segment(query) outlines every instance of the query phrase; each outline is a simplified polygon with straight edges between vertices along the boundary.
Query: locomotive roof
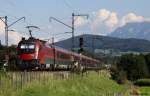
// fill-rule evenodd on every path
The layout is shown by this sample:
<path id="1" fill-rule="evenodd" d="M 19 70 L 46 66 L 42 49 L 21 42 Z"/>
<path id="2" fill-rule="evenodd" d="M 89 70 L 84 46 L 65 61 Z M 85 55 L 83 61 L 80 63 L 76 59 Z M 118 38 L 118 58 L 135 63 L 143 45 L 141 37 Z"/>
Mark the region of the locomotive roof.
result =
<path id="1" fill-rule="evenodd" d="M 44 43 L 42 44 L 46 43 L 46 41 L 34 38 L 35 37 L 29 37 L 28 39 L 22 38 L 22 40 L 18 43 L 33 43 L 37 41 L 38 40 L 42 43 Z"/>

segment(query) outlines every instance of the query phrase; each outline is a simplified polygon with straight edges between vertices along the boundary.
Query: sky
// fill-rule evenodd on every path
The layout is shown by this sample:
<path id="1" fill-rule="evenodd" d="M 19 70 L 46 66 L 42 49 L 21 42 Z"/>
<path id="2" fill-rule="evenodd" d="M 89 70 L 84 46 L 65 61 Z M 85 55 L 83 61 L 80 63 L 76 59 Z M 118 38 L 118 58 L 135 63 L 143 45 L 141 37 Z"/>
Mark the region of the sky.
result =
<path id="1" fill-rule="evenodd" d="M 53 37 L 55 37 L 55 41 L 63 40 L 63 39 L 71 37 L 71 34 L 62 34 L 66 32 L 71 32 L 71 29 L 53 20 L 49 23 L 49 17 L 54 17 L 58 19 L 71 26 L 71 15 L 73 12 L 78 15 L 79 14 L 88 14 L 89 18 L 88 19 L 84 17 L 76 17 L 75 20 L 75 35 L 88 34 L 107 35 L 114 31 L 115 29 L 124 25 L 127 23 L 131 22 L 135 22 L 150 21 L 150 15 L 149 10 L 150 8 L 149 3 L 150 5 L 150 0 L 0 0 L 0 6 L 1 4 L 0 11 L 0 17 L 7 16 L 8 16 L 8 25 L 15 21 L 16 20 L 24 16 L 27 17 L 25 21 L 22 20 L 17 23 L 8 29 L 12 30 L 11 29 L 15 30 L 15 32 L 9 32 L 9 44 L 17 44 L 20 39 L 22 36 L 27 37 L 29 36 L 28 31 L 25 27 L 31 25 L 38 26 L 41 30 L 33 29 L 33 35 L 38 38 L 45 39 L 49 39 Z M 2 42 L 3 45 L 4 43 L 4 26 L 3 22 L 0 21 L 0 39 Z"/>

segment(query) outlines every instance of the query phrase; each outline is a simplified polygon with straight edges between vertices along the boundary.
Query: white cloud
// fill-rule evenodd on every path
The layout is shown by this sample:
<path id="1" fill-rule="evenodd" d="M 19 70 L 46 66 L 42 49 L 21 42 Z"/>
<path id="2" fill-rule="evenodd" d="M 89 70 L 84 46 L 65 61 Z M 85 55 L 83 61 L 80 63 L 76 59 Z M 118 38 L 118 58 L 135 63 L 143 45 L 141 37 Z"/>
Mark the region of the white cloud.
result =
<path id="1" fill-rule="evenodd" d="M 8 34 L 9 38 L 9 45 L 14 44 L 18 44 L 18 43 L 21 39 L 22 35 L 18 32 L 9 31 L 9 36 Z M 26 37 L 26 36 L 25 35 L 25 37 Z"/>
<path id="2" fill-rule="evenodd" d="M 98 23 L 103 23 L 109 16 L 110 12 L 109 11 L 105 9 L 100 9 L 102 10 L 99 10 L 96 14 L 95 20 L 93 22 L 92 27 L 96 27 L 100 24 Z"/>
<path id="3" fill-rule="evenodd" d="M 89 20 L 90 21 L 88 26 L 87 27 L 91 26 L 90 27 L 90 31 L 95 33 L 96 34 L 103 35 L 107 35 L 113 31 L 117 28 L 122 26 L 126 24 L 131 22 L 135 22 L 150 21 L 150 19 L 148 18 L 146 18 L 144 17 L 131 12 L 132 13 L 129 13 L 121 17 L 121 15 L 120 17 L 118 16 L 119 14 L 116 12 L 105 9 L 100 9 L 100 10 L 96 12 L 92 12 L 92 19 L 91 21 Z M 85 21 L 86 23 L 87 21 L 86 22 L 83 18 L 78 25 L 82 25 L 82 24 L 86 25 Z"/>
<path id="4" fill-rule="evenodd" d="M 75 20 L 75 27 L 82 27 L 86 25 L 88 21 L 87 22 L 86 18 L 82 17 L 76 17 Z"/>
<path id="5" fill-rule="evenodd" d="M 75 28 L 80 30 L 80 31 L 85 29 L 92 33 L 92 32 L 96 34 L 103 35 L 107 35 L 117 28 L 131 22 L 135 22 L 150 21 L 150 19 L 136 14 L 131 12 L 126 14 L 123 17 L 119 16 L 119 13 L 105 9 L 100 9 L 100 10 L 93 12 L 90 14 L 89 19 L 87 19 L 84 17 L 76 17 L 75 20 Z M 49 26 L 45 28 L 46 27 L 40 28 L 45 32 L 46 35 L 49 32 L 50 34 L 53 33 L 63 32 L 67 32 L 68 31 L 67 27 L 62 26 L 57 23 L 56 24 L 54 23 L 53 25 L 49 25 Z M 22 35 L 19 31 L 15 32 L 9 32 L 9 44 L 17 44 L 20 39 L 21 39 Z M 5 36 L 4 27 L 5 27 L 3 22 L 0 19 L 0 41 L 1 39 L 4 45 Z M 40 33 L 39 39 L 40 38 L 42 38 Z M 58 41 L 60 40 L 56 40 L 54 41 Z M 67 23 L 70 24 L 70 23 L 71 22 Z M 77 32 L 75 33 L 78 34 Z M 43 36 L 44 38 L 44 35 L 42 35 Z M 29 36 L 24 36 L 27 37 Z M 77 31 L 79 30 L 75 30 Z M 43 32 L 42 34 L 44 34 Z M 47 35 L 45 36 L 46 37 Z"/>
<path id="6" fill-rule="evenodd" d="M 0 34 L 1 36 L 4 32 L 4 27 L 5 27 L 4 23 L 0 20 Z"/>
<path id="7" fill-rule="evenodd" d="M 117 14 L 118 13 L 112 12 L 109 17 L 107 21 L 106 20 L 106 25 L 110 27 L 110 28 L 114 28 L 118 23 L 119 22 Z"/>
<path id="8" fill-rule="evenodd" d="M 18 32 L 9 31 L 8 33 L 9 39 L 8 37 L 9 43 L 9 45 L 13 44 L 17 44 L 20 40 L 22 35 Z M 3 22 L 1 20 L 0 22 L 0 39 L 2 42 L 2 44 L 5 44 L 5 31 L 4 30 L 5 26 Z"/>
<path id="9" fill-rule="evenodd" d="M 136 22 L 141 22 L 146 20 L 143 16 L 139 16 L 133 13 L 128 13 L 128 14 L 122 17 L 121 22 L 121 26 L 127 24 L 125 23 Z"/>
<path id="10" fill-rule="evenodd" d="M 91 30 L 101 35 L 106 35 L 110 32 L 117 26 L 119 21 L 118 18 L 117 13 L 116 12 L 112 12 L 108 10 L 104 9 L 100 9 L 96 14 L 95 18 L 91 25 Z"/>
<path id="11" fill-rule="evenodd" d="M 110 33 L 115 30 L 115 29 L 124 25 L 131 22 L 137 22 L 148 21 L 148 20 L 150 21 L 149 19 L 145 18 L 142 16 L 137 15 L 134 13 L 132 13 L 132 12 L 125 15 L 121 17 L 117 16 L 120 15 L 116 12 L 105 9 L 100 9 L 100 10 L 96 12 L 92 12 L 91 14 L 93 15 L 89 17 L 92 17 L 92 20 L 87 20 L 87 19 L 82 17 L 78 17 L 75 22 L 75 25 L 78 29 L 80 26 L 80 29 L 84 28 L 88 28 L 90 25 L 90 31 L 95 33 L 96 34 L 102 35 L 106 35 Z"/>

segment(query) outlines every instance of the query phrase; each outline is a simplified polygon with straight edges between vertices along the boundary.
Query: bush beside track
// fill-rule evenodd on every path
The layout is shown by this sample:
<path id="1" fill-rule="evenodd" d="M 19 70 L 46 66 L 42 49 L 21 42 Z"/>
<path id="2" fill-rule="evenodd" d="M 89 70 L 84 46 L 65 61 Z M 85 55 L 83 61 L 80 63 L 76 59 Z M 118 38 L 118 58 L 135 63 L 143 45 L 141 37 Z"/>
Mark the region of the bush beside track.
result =
<path id="1" fill-rule="evenodd" d="M 149 86 L 150 88 L 150 79 L 140 79 L 136 81 L 135 80 L 134 85 L 141 86 L 141 87 L 144 86 Z"/>

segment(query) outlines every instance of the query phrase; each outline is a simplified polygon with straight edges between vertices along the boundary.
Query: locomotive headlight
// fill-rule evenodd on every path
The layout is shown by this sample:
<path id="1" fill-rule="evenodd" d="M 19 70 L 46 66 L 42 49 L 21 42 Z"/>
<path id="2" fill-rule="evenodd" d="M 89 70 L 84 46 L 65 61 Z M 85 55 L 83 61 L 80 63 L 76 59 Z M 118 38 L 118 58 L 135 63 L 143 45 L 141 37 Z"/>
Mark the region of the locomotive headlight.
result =
<path id="1" fill-rule="evenodd" d="M 24 45 L 23 43 L 20 47 L 21 49 L 25 49 L 26 47 L 25 43 Z"/>

